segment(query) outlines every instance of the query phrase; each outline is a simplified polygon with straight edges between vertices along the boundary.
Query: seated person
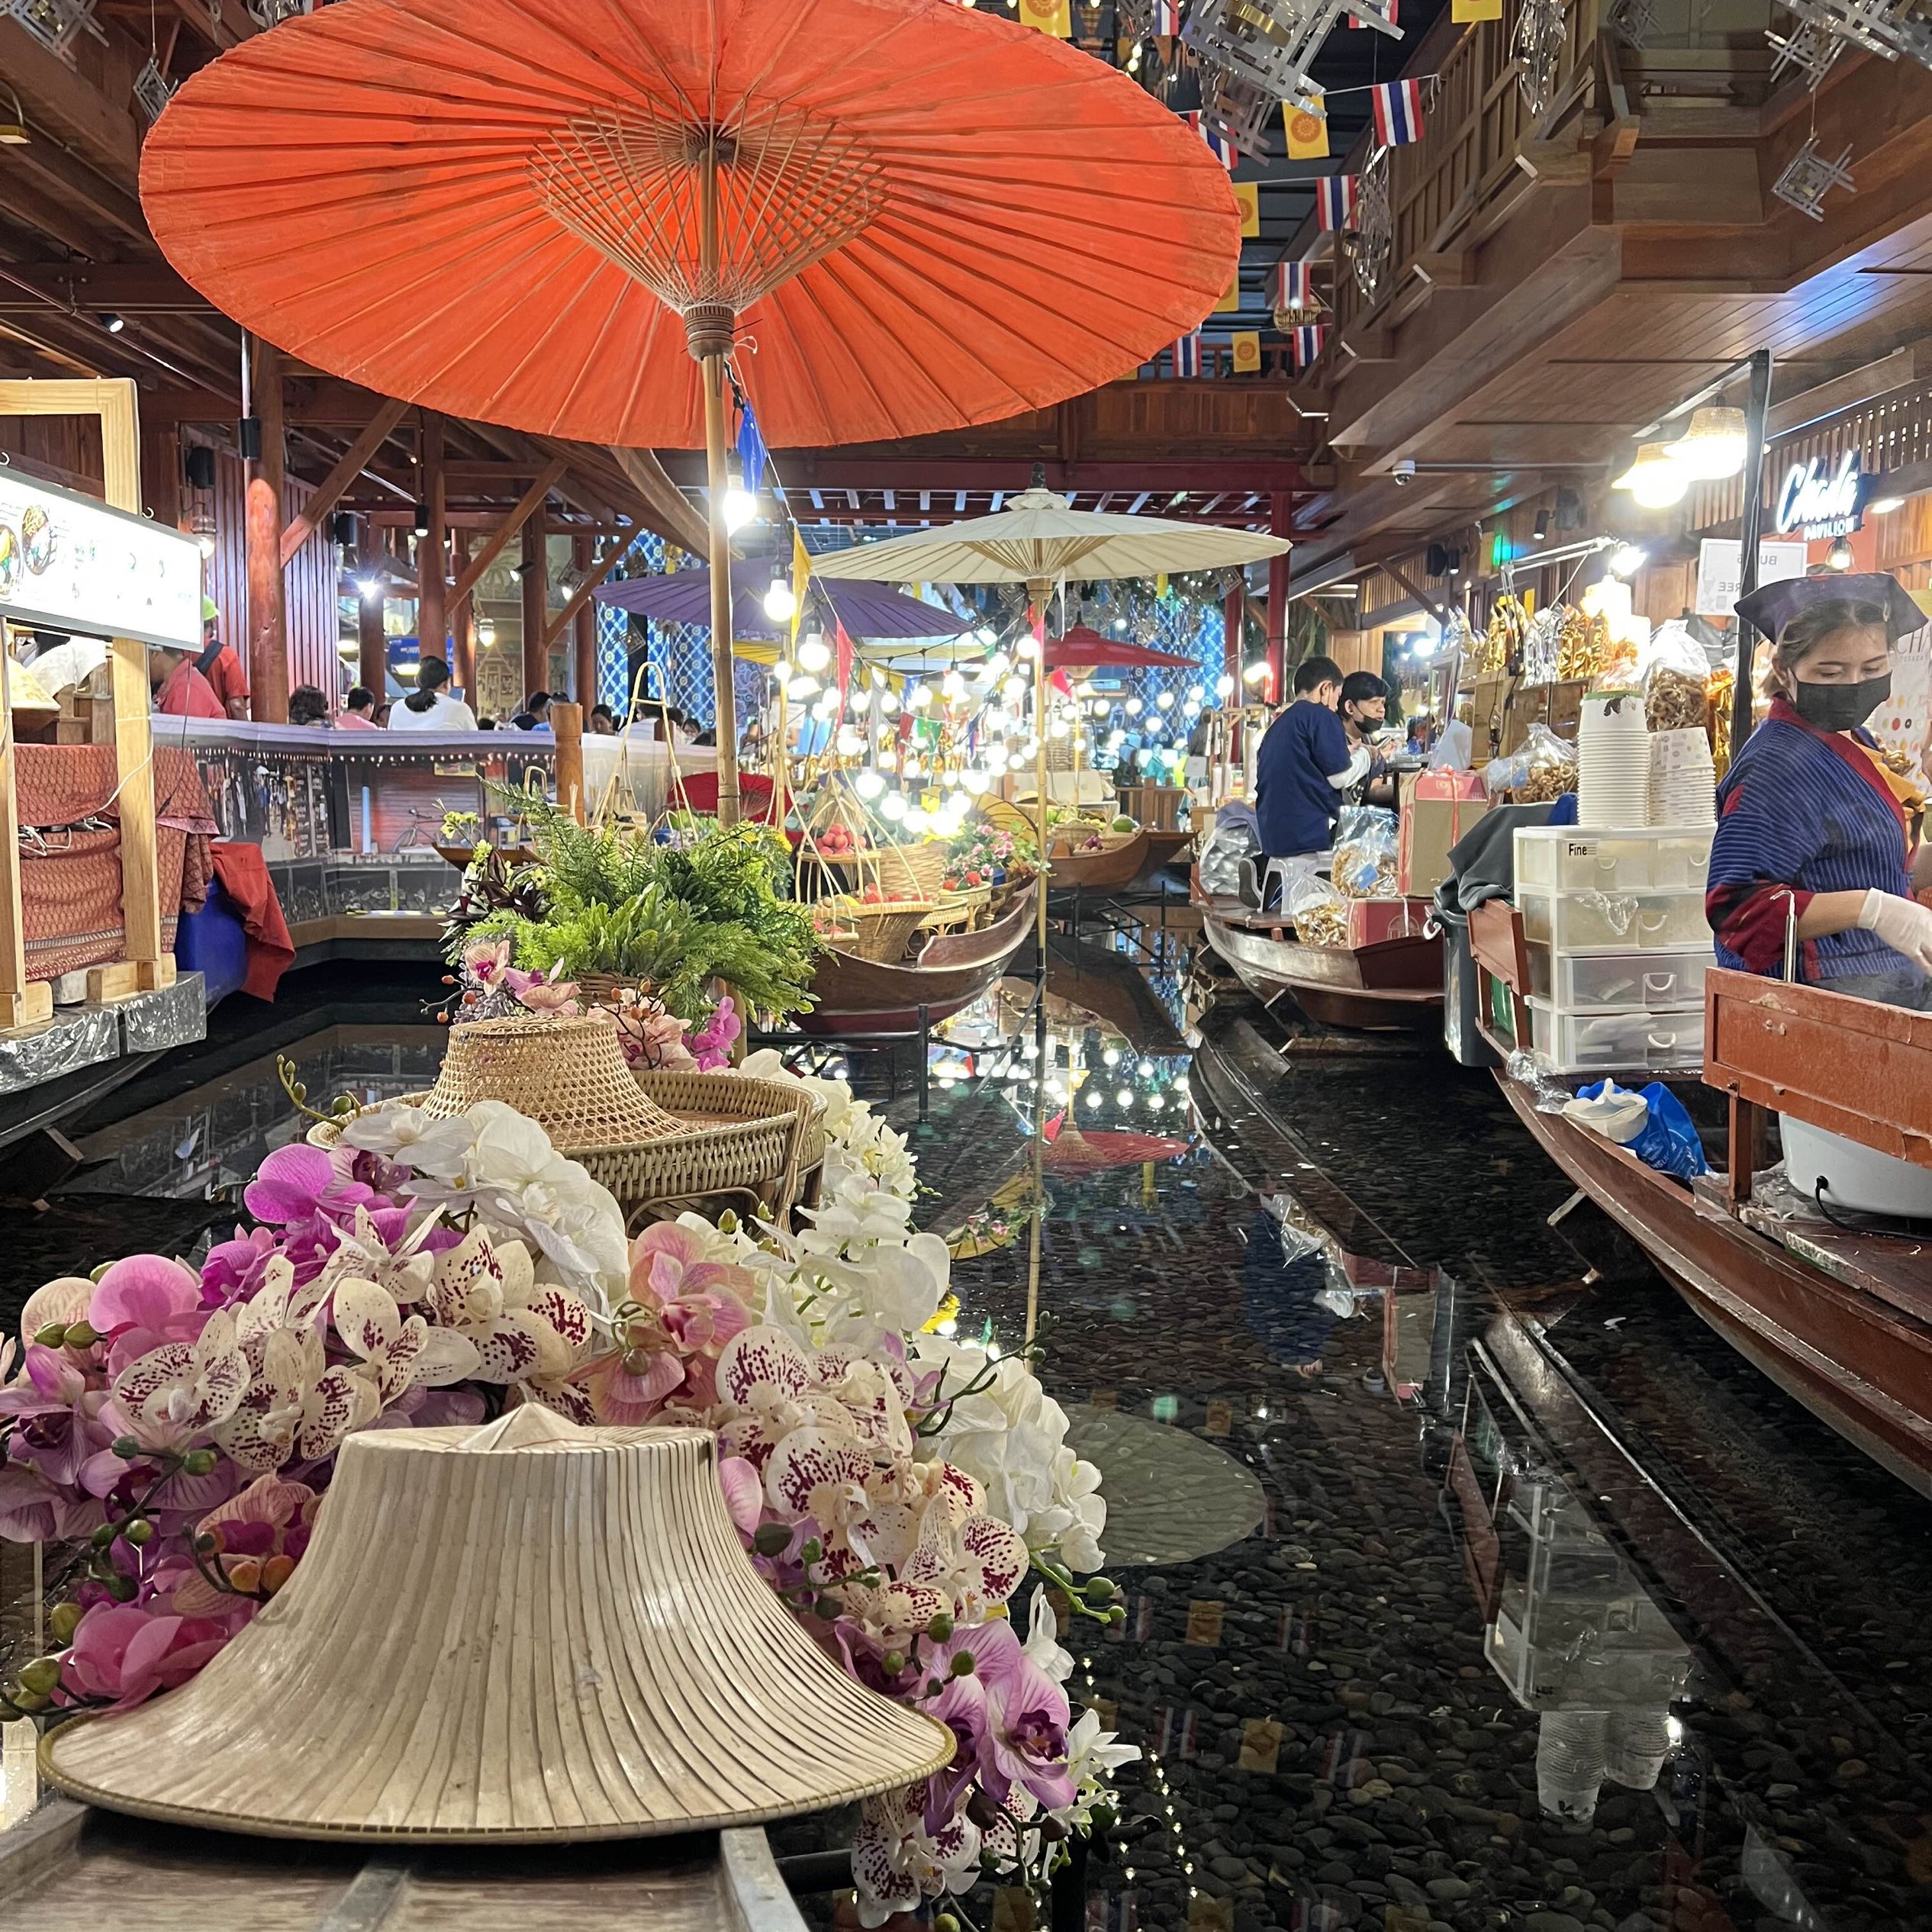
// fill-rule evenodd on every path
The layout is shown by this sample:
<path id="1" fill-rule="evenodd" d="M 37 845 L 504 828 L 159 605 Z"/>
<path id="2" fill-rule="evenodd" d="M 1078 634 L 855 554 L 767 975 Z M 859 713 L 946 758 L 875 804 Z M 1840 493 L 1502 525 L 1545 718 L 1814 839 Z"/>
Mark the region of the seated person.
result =
<path id="1" fill-rule="evenodd" d="M 1293 679 L 1294 701 L 1272 722 L 1258 749 L 1255 806 L 1265 855 L 1270 859 L 1327 857 L 1347 790 L 1368 774 L 1371 755 L 1366 745 L 1351 748 L 1345 726 L 1338 711 L 1344 684 L 1343 674 L 1331 658 L 1315 655 L 1298 665 Z"/>
<path id="2" fill-rule="evenodd" d="M 1706 902 L 1720 965 L 1768 976 L 1782 976 L 1789 924 L 1795 916 L 1795 978 L 1836 992 L 1932 1011 L 1932 910 L 1915 900 L 1903 811 L 1876 764 L 1874 742 L 1863 723 L 1890 694 L 1892 645 L 1928 621 L 1894 578 L 1880 573 L 1780 581 L 1738 601 L 1738 614 L 1773 640 L 1769 713 L 1746 741 L 1718 789 L 1718 820 L 1709 866 Z M 1918 855 L 1920 884 L 1931 883 L 1932 864 L 1923 845 Z"/>

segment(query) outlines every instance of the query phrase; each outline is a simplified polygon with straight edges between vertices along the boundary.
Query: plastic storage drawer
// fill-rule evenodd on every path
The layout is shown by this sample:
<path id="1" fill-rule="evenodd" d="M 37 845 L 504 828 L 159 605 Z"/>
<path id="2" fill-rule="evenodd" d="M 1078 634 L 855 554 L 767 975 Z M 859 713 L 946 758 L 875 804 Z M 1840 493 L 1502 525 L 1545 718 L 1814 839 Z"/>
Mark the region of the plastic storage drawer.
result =
<path id="1" fill-rule="evenodd" d="M 1538 827 L 1519 829 L 1515 833 L 1515 876 L 1518 885 L 1550 890 L 1592 890 L 1606 892 L 1672 891 L 1704 887 L 1713 841 L 1709 831 L 1661 828 L 1628 830 L 1583 830 L 1573 827 Z"/>
<path id="2" fill-rule="evenodd" d="M 1517 900 L 1528 941 L 1554 946 L 1558 952 L 1628 952 L 1637 949 L 1686 950 L 1711 944 L 1702 889 L 1673 892 L 1612 893 L 1576 890 L 1546 890 L 1518 886 Z"/>
<path id="3" fill-rule="evenodd" d="M 1560 1011 L 1629 1010 L 1661 1011 L 1691 1006 L 1702 1002 L 1704 974 L 1715 962 L 1710 945 L 1682 951 L 1637 950 L 1617 953 L 1563 954 L 1539 943 L 1528 947 L 1531 993 L 1544 999 Z"/>
<path id="4" fill-rule="evenodd" d="M 1552 1071 L 1560 1073 L 1638 1070 L 1674 1071 L 1699 1067 L 1702 1063 L 1705 1016 L 1702 1006 L 1665 1012 L 1637 1010 L 1565 1013 L 1534 997 L 1529 1000 L 1534 1050 Z"/>

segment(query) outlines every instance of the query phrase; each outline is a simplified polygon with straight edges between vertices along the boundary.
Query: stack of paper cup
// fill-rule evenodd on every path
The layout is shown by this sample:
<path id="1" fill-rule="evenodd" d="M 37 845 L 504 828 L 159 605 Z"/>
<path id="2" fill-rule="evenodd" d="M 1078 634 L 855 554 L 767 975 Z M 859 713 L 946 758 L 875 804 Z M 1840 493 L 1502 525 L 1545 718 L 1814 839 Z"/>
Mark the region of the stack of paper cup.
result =
<path id="1" fill-rule="evenodd" d="M 1583 700 L 1579 729 L 1579 825 L 1589 827 L 1629 828 L 1648 823 L 1650 755 L 1643 696 L 1637 691 L 1589 694 Z"/>
<path id="2" fill-rule="evenodd" d="M 1660 732 L 1650 736 L 1651 762 L 1648 824 L 1660 826 L 1702 826 L 1715 822 L 1715 770 L 1708 738 L 1702 726 Z"/>

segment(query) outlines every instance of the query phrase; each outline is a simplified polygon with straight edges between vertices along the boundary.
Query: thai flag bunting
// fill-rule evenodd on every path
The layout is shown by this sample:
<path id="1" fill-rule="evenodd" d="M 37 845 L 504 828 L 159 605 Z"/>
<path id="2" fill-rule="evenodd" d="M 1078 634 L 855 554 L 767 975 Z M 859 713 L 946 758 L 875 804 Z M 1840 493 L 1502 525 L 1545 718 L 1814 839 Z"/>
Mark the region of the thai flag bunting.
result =
<path id="1" fill-rule="evenodd" d="M 1300 309 L 1312 304 L 1309 266 L 1307 262 L 1284 261 L 1277 265 L 1276 284 L 1272 306 L 1277 309 Z"/>
<path id="2" fill-rule="evenodd" d="M 1414 143 L 1422 137 L 1423 126 L 1421 82 L 1413 79 L 1377 85 L 1371 90 L 1377 135 L 1382 145 L 1389 147 Z"/>
<path id="3" fill-rule="evenodd" d="M 1180 0 L 1154 0 L 1152 12 L 1153 18 L 1152 32 L 1158 37 L 1170 37 L 1180 34 L 1181 24 Z"/>
<path id="4" fill-rule="evenodd" d="M 1392 27 L 1397 24 L 1399 0 L 1366 0 L 1366 3 L 1385 18 Z M 1348 25 L 1352 30 L 1368 31 L 1367 24 L 1351 13 L 1348 18 Z"/>
<path id="5" fill-rule="evenodd" d="M 1222 133 L 1208 122 L 1199 110 L 1188 111 L 1186 117 L 1189 123 L 1225 168 L 1232 173 L 1238 161 L 1238 155 L 1232 141 Z"/>
<path id="6" fill-rule="evenodd" d="M 1306 369 L 1320 356 L 1325 333 L 1325 325 L 1309 324 L 1296 327 L 1293 332 L 1293 348 L 1297 370 Z"/>
<path id="7" fill-rule="evenodd" d="M 1196 378 L 1200 375 L 1200 335 L 1196 331 L 1177 340 L 1173 347 L 1174 374 L 1179 378 Z"/>
<path id="8" fill-rule="evenodd" d="M 1354 212 L 1356 200 L 1356 177 L 1348 175 L 1340 175 L 1319 179 L 1315 183 L 1318 227 L 1321 230 L 1333 232 L 1345 229 Z"/>

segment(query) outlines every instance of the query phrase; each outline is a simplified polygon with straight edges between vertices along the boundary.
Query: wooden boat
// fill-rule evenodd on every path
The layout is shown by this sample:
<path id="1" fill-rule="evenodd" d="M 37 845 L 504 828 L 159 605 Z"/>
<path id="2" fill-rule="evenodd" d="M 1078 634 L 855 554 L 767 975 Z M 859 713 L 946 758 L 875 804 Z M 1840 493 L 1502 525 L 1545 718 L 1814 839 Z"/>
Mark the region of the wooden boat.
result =
<path id="1" fill-rule="evenodd" d="M 807 1033 L 903 1035 L 918 1031 L 922 1007 L 929 1023 L 951 1016 L 982 995 L 1002 977 L 1013 957 L 1032 936 L 1035 886 L 1030 884 L 993 923 L 977 931 L 935 935 L 915 961 L 888 964 L 832 948 L 821 957 L 812 987 L 817 1004 L 796 1022 Z"/>
<path id="2" fill-rule="evenodd" d="M 1555 1163 L 1637 1241 L 1697 1315 L 1787 1393 L 1921 1494 L 1932 1496 L 1932 1234 L 1923 1239 L 1860 1232 L 1828 1221 L 1776 1215 L 1753 1200 L 1768 1110 L 1807 1121 L 1896 1158 L 1932 1167 L 1932 1019 L 1811 987 L 1714 968 L 1705 976 L 1705 1084 L 1731 1096 L 1724 1170 L 1689 1182 L 1654 1170 L 1620 1147 L 1560 1116 L 1538 1112 L 1531 1091 L 1499 1067 L 1495 1074 L 1513 1110 Z M 1509 988 L 1519 1036 L 1525 1024 L 1528 966 L 1520 915 L 1499 900 L 1471 915 L 1471 944 L 1485 983 L 1496 978 Z M 1485 1022 L 1483 1030 L 1501 1052 L 1511 1046 Z"/>
<path id="3" fill-rule="evenodd" d="M 1057 841 L 1051 859 L 1051 887 L 1053 892 L 1071 891 L 1096 892 L 1122 888 L 1131 884 L 1146 868 L 1151 836 L 1143 829 L 1116 843 L 1093 851 L 1061 850 Z"/>
<path id="4" fill-rule="evenodd" d="M 1136 879 L 1148 879 L 1185 853 L 1193 842 L 1194 835 L 1188 830 L 1148 828 L 1144 834 L 1147 840 L 1147 853 Z"/>
<path id="5" fill-rule="evenodd" d="M 1439 1029 L 1443 1003 L 1441 939 L 1415 935 L 1354 949 L 1304 945 L 1294 937 L 1293 924 L 1278 913 L 1257 913 L 1232 898 L 1213 897 L 1199 900 L 1207 942 L 1252 993 L 1267 1004 L 1288 993 L 1308 1017 L 1319 1024 L 1354 1030 Z"/>
<path id="6" fill-rule="evenodd" d="M 103 1899 L 127 1896 L 164 1870 L 193 1905 L 141 1914 L 147 1924 L 248 1925 L 252 1932 L 370 1932 L 385 1927 L 514 1924 L 532 1932 L 615 1932 L 615 1927 L 650 1925 L 696 1932 L 804 1932 L 804 1924 L 783 1883 L 762 1830 L 752 1829 L 568 1847 L 564 1856 L 546 1847 L 385 1847 L 247 1837 L 155 1824 L 53 1797 L 0 1836 L 0 1892 L 8 1900 L 9 1921 L 53 1932 L 93 1932 L 102 1922 Z"/>
<path id="7" fill-rule="evenodd" d="M 1932 1274 L 1921 1244 L 1848 1234 L 1807 1223 L 1781 1239 L 1769 1216 L 1728 1211 L 1721 1181 L 1708 1177 L 1695 1185 L 1652 1170 L 1622 1148 L 1559 1116 L 1538 1113 L 1531 1091 L 1498 1068 L 1495 1075 L 1513 1109 L 1546 1154 L 1641 1245 L 1696 1314 L 1788 1393 L 1916 1490 L 1932 1496 Z M 1814 1261 L 1791 1244 L 1798 1241 L 1821 1258 Z"/>

